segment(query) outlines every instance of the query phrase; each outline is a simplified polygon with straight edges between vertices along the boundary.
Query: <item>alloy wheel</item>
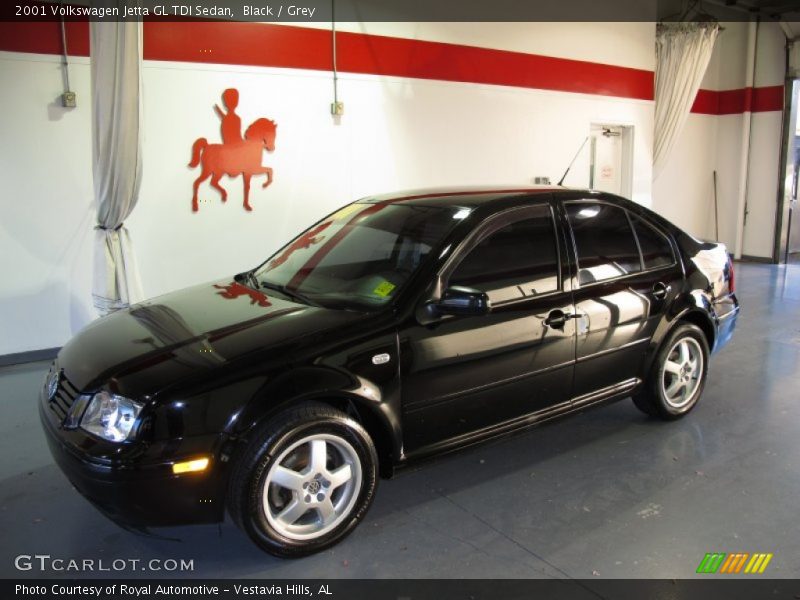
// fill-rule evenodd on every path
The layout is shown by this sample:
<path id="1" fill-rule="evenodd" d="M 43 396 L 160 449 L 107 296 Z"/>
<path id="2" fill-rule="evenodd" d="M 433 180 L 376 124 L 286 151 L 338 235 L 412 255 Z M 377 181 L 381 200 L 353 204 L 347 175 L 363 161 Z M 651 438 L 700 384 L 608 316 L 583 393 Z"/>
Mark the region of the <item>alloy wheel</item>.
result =
<path id="1" fill-rule="evenodd" d="M 698 341 L 691 337 L 683 337 L 675 342 L 669 352 L 662 368 L 661 379 L 662 390 L 665 401 L 673 408 L 680 409 L 688 405 L 700 385 L 703 374 L 703 353 Z"/>
<path id="2" fill-rule="evenodd" d="M 362 480 L 361 461 L 351 444 L 339 436 L 328 434 L 315 434 L 301 439 L 282 451 L 269 470 L 263 489 L 263 508 L 268 522 L 281 535 L 292 540 L 308 540 L 320 537 L 331 531 L 348 517 L 356 503 Z"/>

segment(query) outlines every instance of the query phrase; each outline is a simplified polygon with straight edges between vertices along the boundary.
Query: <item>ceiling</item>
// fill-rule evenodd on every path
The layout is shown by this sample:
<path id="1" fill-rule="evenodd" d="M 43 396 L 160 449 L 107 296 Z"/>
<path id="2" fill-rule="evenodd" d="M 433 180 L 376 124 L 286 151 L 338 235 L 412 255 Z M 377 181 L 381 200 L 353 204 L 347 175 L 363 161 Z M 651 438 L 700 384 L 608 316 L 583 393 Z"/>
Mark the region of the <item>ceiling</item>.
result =
<path id="1" fill-rule="evenodd" d="M 792 23 L 792 30 L 800 34 L 800 0 L 658 0 L 658 8 L 659 18 L 670 20 L 676 19 L 685 20 L 690 20 L 702 15 L 710 15 L 721 21 L 747 20 L 758 18 Z"/>
<path id="2" fill-rule="evenodd" d="M 800 21 L 800 1 L 796 0 L 713 0 L 713 3 L 755 14 L 768 18 L 793 21 Z M 709 2 L 712 0 L 705 0 Z"/>

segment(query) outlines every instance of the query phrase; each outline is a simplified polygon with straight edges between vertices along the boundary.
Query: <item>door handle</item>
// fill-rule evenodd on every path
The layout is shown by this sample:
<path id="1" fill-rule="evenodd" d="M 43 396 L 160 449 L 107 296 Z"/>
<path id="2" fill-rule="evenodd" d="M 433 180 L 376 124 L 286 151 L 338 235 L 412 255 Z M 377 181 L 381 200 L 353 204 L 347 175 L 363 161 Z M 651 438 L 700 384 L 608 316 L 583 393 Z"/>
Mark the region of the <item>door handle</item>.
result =
<path id="1" fill-rule="evenodd" d="M 558 329 L 562 329 L 568 320 L 574 318 L 578 318 L 580 315 L 572 313 L 566 313 L 559 309 L 555 309 L 549 313 L 547 317 L 543 320 L 545 325 L 551 328 Z"/>
<path id="2" fill-rule="evenodd" d="M 653 285 L 652 292 L 652 296 L 657 299 L 664 299 L 671 290 L 671 286 L 667 285 L 662 282 L 658 282 Z"/>

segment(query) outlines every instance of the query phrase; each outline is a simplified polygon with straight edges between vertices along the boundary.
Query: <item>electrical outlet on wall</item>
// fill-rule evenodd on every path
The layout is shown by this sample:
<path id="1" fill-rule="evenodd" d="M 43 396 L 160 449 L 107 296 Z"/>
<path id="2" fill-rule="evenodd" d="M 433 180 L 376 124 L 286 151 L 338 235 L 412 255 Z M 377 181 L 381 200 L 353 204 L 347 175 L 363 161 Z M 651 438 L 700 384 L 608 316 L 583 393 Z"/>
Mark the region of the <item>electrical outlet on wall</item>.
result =
<path id="1" fill-rule="evenodd" d="M 65 91 L 61 96 L 62 106 L 66 108 L 74 108 L 77 106 L 76 101 L 76 93 L 72 91 Z"/>
<path id="2" fill-rule="evenodd" d="M 342 116 L 344 113 L 344 102 L 339 101 L 331 103 L 331 114 L 335 116 Z"/>

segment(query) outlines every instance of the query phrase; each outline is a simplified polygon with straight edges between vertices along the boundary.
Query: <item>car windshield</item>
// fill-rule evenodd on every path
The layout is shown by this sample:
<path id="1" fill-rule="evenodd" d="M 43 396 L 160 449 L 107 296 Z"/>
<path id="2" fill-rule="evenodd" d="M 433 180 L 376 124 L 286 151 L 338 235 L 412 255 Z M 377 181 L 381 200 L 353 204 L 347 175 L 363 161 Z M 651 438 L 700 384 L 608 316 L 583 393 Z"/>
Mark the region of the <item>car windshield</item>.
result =
<path id="1" fill-rule="evenodd" d="M 469 211 L 455 207 L 438 207 L 384 203 L 354 203 L 347 206 L 308 229 L 276 253 L 255 272 L 255 280 L 265 288 L 279 290 L 302 301 L 327 307 L 364 309 L 371 310 L 381 307 L 393 298 L 430 253 Z"/>

